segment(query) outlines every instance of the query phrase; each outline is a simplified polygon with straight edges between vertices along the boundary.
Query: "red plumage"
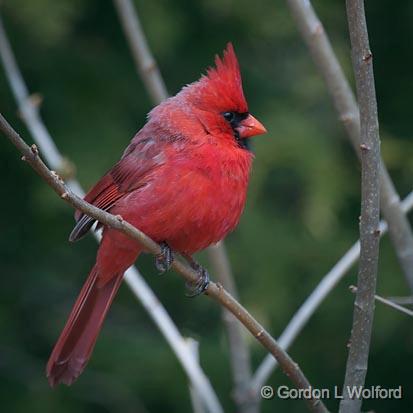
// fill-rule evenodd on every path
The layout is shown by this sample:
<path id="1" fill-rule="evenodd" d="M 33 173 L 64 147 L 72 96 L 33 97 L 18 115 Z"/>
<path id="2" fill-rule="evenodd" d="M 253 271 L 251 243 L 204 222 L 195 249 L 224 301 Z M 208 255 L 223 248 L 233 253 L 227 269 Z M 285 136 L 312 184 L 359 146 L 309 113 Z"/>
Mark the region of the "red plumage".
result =
<path id="1" fill-rule="evenodd" d="M 190 255 L 224 238 L 237 225 L 244 206 L 253 155 L 244 146 L 246 138 L 265 132 L 265 128 L 248 113 L 248 108 L 243 92 L 238 62 L 233 47 L 229 43 L 222 59 L 216 56 L 214 68 L 210 68 L 200 80 L 185 87 L 175 96 L 166 100 L 151 111 L 146 124 L 134 137 L 118 163 L 90 190 L 84 199 L 98 207 L 119 215 L 158 242 L 166 242 L 174 251 Z M 47 375 L 51 386 L 61 383 L 70 384 L 80 375 L 89 359 L 107 311 L 120 284 L 124 271 L 133 264 L 142 249 L 137 243 L 116 230 L 104 227 L 103 238 L 98 251 L 96 262 L 73 308 L 65 327 L 54 348 L 47 365 Z M 92 227 L 94 220 L 77 211 L 75 215 L 77 223 L 70 237 L 72 241 L 79 239 Z"/>

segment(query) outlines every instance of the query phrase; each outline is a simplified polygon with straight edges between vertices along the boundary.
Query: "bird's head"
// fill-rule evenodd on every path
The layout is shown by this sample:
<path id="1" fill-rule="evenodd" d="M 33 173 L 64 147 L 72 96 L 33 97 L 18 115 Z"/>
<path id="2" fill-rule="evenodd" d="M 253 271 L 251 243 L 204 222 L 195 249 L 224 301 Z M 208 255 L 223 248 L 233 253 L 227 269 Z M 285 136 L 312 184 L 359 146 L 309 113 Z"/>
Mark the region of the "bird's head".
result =
<path id="1" fill-rule="evenodd" d="M 208 68 L 206 74 L 197 81 L 186 86 L 174 97 L 165 102 L 169 109 L 174 111 L 179 120 L 180 125 L 184 125 L 188 128 L 202 128 L 203 132 L 219 140 L 234 143 L 244 148 L 246 147 L 246 139 L 253 136 L 266 133 L 265 127 L 249 113 L 248 106 L 243 92 L 241 76 L 238 61 L 232 44 L 228 43 L 222 58 L 216 55 L 215 62 L 215 67 Z"/>
<path id="2" fill-rule="evenodd" d="M 241 75 L 237 58 L 232 44 L 228 43 L 222 58 L 216 55 L 215 62 L 215 66 L 208 69 L 206 75 L 202 76 L 200 80 L 190 85 L 186 89 L 186 93 L 194 108 L 194 112 L 207 132 L 211 134 L 223 136 L 229 136 L 237 141 L 240 146 L 245 146 L 245 139 L 249 138 L 253 136 L 265 133 L 266 129 L 260 122 L 249 113 L 248 106 L 243 92 Z"/>

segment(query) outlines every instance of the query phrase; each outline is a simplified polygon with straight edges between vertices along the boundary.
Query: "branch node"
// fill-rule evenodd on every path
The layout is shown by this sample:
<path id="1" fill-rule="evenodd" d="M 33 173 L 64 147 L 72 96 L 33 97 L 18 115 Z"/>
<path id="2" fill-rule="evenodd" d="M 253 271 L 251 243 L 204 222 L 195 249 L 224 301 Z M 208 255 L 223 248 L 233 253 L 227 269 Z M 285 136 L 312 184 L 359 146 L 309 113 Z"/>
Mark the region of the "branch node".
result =
<path id="1" fill-rule="evenodd" d="M 381 234 L 381 230 L 378 228 L 374 230 L 373 233 L 375 236 L 380 236 Z"/>
<path id="2" fill-rule="evenodd" d="M 223 290 L 225 288 L 223 286 L 220 282 L 216 282 L 216 285 L 219 290 Z"/>
<path id="3" fill-rule="evenodd" d="M 64 183 L 64 181 L 56 171 L 52 170 L 50 171 L 54 178 L 60 182 L 60 183 Z"/>
<path id="4" fill-rule="evenodd" d="M 65 192 L 61 194 L 61 198 L 63 199 L 67 199 L 69 195 L 68 192 Z"/>
<path id="5" fill-rule="evenodd" d="M 369 49 L 365 55 L 364 54 L 362 58 L 364 62 L 367 62 L 371 60 L 373 56 L 371 51 Z"/>
<path id="6" fill-rule="evenodd" d="M 346 124 L 351 124 L 355 122 L 358 117 L 358 113 L 353 111 L 349 112 L 347 112 L 339 116 L 339 120 Z"/>
<path id="7" fill-rule="evenodd" d="M 36 156 L 39 154 L 38 148 L 36 144 L 32 144 L 30 148 L 33 154 Z"/>
<path id="8" fill-rule="evenodd" d="M 21 159 L 23 161 L 27 161 L 27 160 L 26 156 L 22 156 Z"/>
<path id="9" fill-rule="evenodd" d="M 264 333 L 264 329 L 262 329 L 256 334 L 256 338 L 259 339 Z"/>
<path id="10" fill-rule="evenodd" d="M 40 109 L 39 108 L 43 102 L 43 96 L 39 93 L 34 93 L 27 97 L 27 102 L 32 105 L 33 108 L 38 109 Z"/>
<path id="11" fill-rule="evenodd" d="M 315 26 L 313 30 L 311 31 L 311 35 L 315 37 L 316 36 L 320 36 L 324 31 L 323 24 L 322 26 L 321 22 L 318 22 Z"/>
<path id="12" fill-rule="evenodd" d="M 150 60 L 152 61 L 145 62 L 142 67 L 142 69 L 144 72 L 148 72 L 148 73 L 156 69 L 157 66 L 155 61 L 154 60 Z"/>
<path id="13" fill-rule="evenodd" d="M 360 149 L 363 151 L 370 151 L 371 148 L 365 144 L 363 143 L 364 144 L 360 144 Z"/>
<path id="14" fill-rule="evenodd" d="M 115 216 L 118 222 L 123 223 L 124 221 L 123 217 L 121 215 L 117 215 Z"/>

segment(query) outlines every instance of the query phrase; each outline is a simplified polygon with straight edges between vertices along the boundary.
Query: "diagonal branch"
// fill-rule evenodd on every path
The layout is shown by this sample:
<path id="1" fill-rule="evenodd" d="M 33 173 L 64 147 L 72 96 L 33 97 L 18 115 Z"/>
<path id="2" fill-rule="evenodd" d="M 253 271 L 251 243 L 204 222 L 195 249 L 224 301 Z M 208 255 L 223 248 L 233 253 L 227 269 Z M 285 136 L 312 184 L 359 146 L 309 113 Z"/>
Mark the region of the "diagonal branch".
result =
<path id="1" fill-rule="evenodd" d="M 53 190 L 64 200 L 72 206 L 105 225 L 120 231 L 140 243 L 146 250 L 154 255 L 159 255 L 162 251 L 159 245 L 135 227 L 123 220 L 121 216 L 116 216 L 99 209 L 80 198 L 71 191 L 57 174 L 50 171 L 40 158 L 36 146 L 29 147 L 0 114 L 0 130 L 16 147 L 23 155 L 22 159 L 28 163 Z M 252 316 L 248 311 L 227 292 L 221 284 L 210 282 L 205 294 L 231 312 L 244 326 L 278 361 L 284 372 L 298 389 L 308 389 L 311 385 L 300 368 L 265 329 Z M 178 260 L 174 260 L 172 266 L 186 281 L 192 284 L 197 281 L 198 275 L 188 264 Z M 310 411 L 327 413 L 327 409 L 320 399 L 310 398 L 305 400 Z"/>
<path id="2" fill-rule="evenodd" d="M 358 240 L 342 257 L 323 278 L 294 315 L 280 336 L 278 340 L 281 347 L 287 350 L 291 345 L 303 329 L 309 320 L 328 295 L 348 272 L 358 260 L 360 255 L 360 243 Z M 271 374 L 278 366 L 277 362 L 269 355 L 267 355 L 255 373 L 252 382 L 252 387 L 257 391 L 266 383 Z M 403 213 L 407 213 L 413 209 L 413 190 L 401 203 Z M 388 226 L 386 222 L 382 220 L 379 227 L 381 236 L 388 232 Z"/>
<path id="3" fill-rule="evenodd" d="M 130 0 L 114 0 L 115 7 L 118 13 L 125 35 L 127 38 L 131 52 L 133 58 L 137 69 L 153 102 L 157 104 L 168 98 L 168 93 L 165 84 L 161 75 L 155 59 L 151 52 L 146 39 L 136 10 L 133 4 Z"/>
<path id="4" fill-rule="evenodd" d="M 165 309 L 141 275 L 136 267 L 130 267 L 125 274 L 124 278 L 129 288 L 145 309 L 167 341 L 193 386 L 198 392 L 211 413 L 224 411 L 207 377 L 188 349 L 187 343 Z M 20 113 L 28 129 L 52 168 L 60 173 L 64 174 L 68 164 L 59 152 L 32 101 L 19 69 L 8 40 L 0 18 L 0 54 L 7 77 L 19 108 Z M 67 179 L 67 185 L 72 191 L 80 196 L 84 193 L 79 183 L 74 178 Z M 100 241 L 100 234 L 94 233 L 95 237 Z"/>
<path id="5" fill-rule="evenodd" d="M 346 0 L 347 15 L 352 52 L 353 69 L 355 75 L 357 94 L 360 107 L 361 188 L 360 257 L 356 297 L 354 306 L 353 321 L 343 392 L 343 399 L 340 404 L 340 413 L 359 413 L 362 403 L 362 398 L 352 398 L 348 389 L 364 386 L 367 368 L 374 314 L 377 271 L 379 251 L 379 215 L 380 211 L 379 196 L 380 145 L 376 97 L 375 91 L 372 54 L 370 50 L 364 6 L 364 0 Z"/>
<path id="6" fill-rule="evenodd" d="M 398 305 L 406 306 L 407 305 L 413 305 L 413 296 L 392 296 L 387 298 L 390 301 Z"/>
<path id="7" fill-rule="evenodd" d="M 138 14 L 131 0 L 114 0 L 114 4 L 119 16 L 120 21 L 126 37 L 138 72 L 153 102 L 157 105 L 168 97 L 168 93 L 155 59 L 151 52 L 141 25 Z M 257 394 L 247 391 L 252 375 L 249 348 L 242 334 L 241 327 L 234 317 L 224 310 L 223 315 L 224 324 L 227 332 L 234 386 L 234 400 L 240 413 L 258 413 L 258 405 Z M 236 289 L 230 265 L 225 249 L 224 243 L 220 242 L 216 247 L 209 247 L 208 252 L 209 260 L 218 279 L 231 294 L 236 296 Z"/>
<path id="8" fill-rule="evenodd" d="M 359 110 L 353 93 L 334 52 L 328 37 L 324 30 L 322 23 L 316 14 L 309 0 L 286 0 L 304 41 L 308 47 L 313 59 L 325 82 L 328 90 L 340 119 L 357 154 L 360 158 L 360 125 Z M 389 225 L 389 234 L 399 262 L 411 292 L 413 292 L 413 234 L 408 220 L 401 208 L 400 199 L 383 161 L 381 161 L 380 170 L 380 199 L 383 216 Z"/>

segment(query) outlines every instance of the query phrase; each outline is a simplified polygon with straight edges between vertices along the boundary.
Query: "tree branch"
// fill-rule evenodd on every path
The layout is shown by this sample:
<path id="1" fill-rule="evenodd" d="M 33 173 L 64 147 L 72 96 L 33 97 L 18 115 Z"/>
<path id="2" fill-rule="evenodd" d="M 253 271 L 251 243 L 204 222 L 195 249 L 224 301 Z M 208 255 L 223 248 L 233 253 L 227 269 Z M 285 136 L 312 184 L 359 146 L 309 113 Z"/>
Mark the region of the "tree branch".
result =
<path id="1" fill-rule="evenodd" d="M 146 250 L 155 255 L 160 255 L 161 249 L 159 245 L 135 227 L 123 220 L 121 216 L 116 216 L 99 209 L 80 198 L 71 191 L 57 174 L 50 171 L 40 158 L 36 146 L 29 147 L 0 114 L 0 130 L 16 147 L 23 155 L 22 159 L 28 163 L 59 196 L 73 207 L 92 217 L 105 225 L 120 231 L 140 243 Z M 278 361 L 284 372 L 297 388 L 308 389 L 311 385 L 299 367 L 284 350 L 283 351 L 273 337 L 249 314 L 247 310 L 226 291 L 222 285 L 210 282 L 205 294 L 230 311 L 247 329 Z M 192 283 L 197 281 L 198 275 L 188 264 L 178 260 L 174 260 L 172 266 L 187 282 Z M 311 412 L 328 412 L 321 399 L 310 398 L 305 401 Z"/>
<path id="2" fill-rule="evenodd" d="M 308 47 L 313 59 L 325 82 L 339 117 L 358 156 L 361 157 L 360 146 L 360 127 L 359 110 L 353 93 L 340 65 L 325 31 L 309 0 L 286 0 L 304 41 Z M 383 161 L 381 161 L 380 170 L 380 192 L 382 213 L 389 226 L 389 234 L 399 262 L 411 292 L 413 292 L 413 234 L 408 220 L 401 208 L 400 199 Z"/>
<path id="3" fill-rule="evenodd" d="M 207 376 L 188 349 L 187 343 L 165 309 L 141 275 L 136 267 L 130 267 L 125 274 L 124 278 L 129 288 L 145 309 L 167 341 L 193 386 L 198 392 L 211 413 L 224 412 Z M 63 176 L 67 175 L 67 162 L 60 153 L 42 120 L 35 105 L 30 97 L 26 86 L 15 59 L 0 17 L 0 54 L 9 83 L 18 105 L 21 116 L 36 143 L 39 145 L 40 149 L 53 169 Z M 67 186 L 75 193 L 81 197 L 84 193 L 79 183 L 73 177 L 67 180 Z M 100 234 L 95 232 L 94 236 L 99 242 Z"/>
<path id="4" fill-rule="evenodd" d="M 151 52 L 144 34 L 136 9 L 130 0 L 114 0 L 115 7 L 118 13 L 126 37 L 137 69 L 153 102 L 157 104 L 168 98 L 168 93 L 156 62 Z"/>
<path id="5" fill-rule="evenodd" d="M 114 0 L 114 4 L 119 16 L 120 21 L 127 40 L 138 72 L 153 102 L 157 105 L 169 96 L 164 82 L 155 59 L 151 52 L 141 25 L 138 14 L 131 0 Z M 259 392 L 253 393 L 247 390 L 252 376 L 249 351 L 247 343 L 242 334 L 240 325 L 227 311 L 223 310 L 223 320 L 227 332 L 232 373 L 234 382 L 233 396 L 240 413 L 258 413 L 258 398 Z M 208 248 L 208 256 L 216 276 L 222 284 L 232 295 L 236 296 L 236 289 L 230 265 L 225 249 L 224 242 L 220 242 L 217 246 Z"/>
<path id="6" fill-rule="evenodd" d="M 398 305 L 413 305 L 413 296 L 392 296 L 387 298 L 390 301 Z"/>
<path id="7" fill-rule="evenodd" d="M 413 311 L 402 306 L 390 300 L 380 296 L 376 294 L 375 296 L 375 300 L 384 304 L 393 309 L 410 316 L 413 317 Z M 349 285 L 349 290 L 353 293 L 357 293 L 357 287 L 353 285 Z"/>
<path id="8" fill-rule="evenodd" d="M 353 321 L 343 392 L 343 399 L 340 404 L 340 413 L 360 412 L 362 398 L 352 399 L 347 389 L 357 386 L 364 386 L 367 371 L 369 351 L 374 314 L 377 271 L 379 250 L 379 214 L 380 210 L 379 197 L 380 143 L 372 58 L 369 44 L 363 0 L 346 0 L 347 15 L 352 51 L 352 58 L 358 99 L 360 107 L 361 173 L 361 209 L 360 232 L 360 245 L 361 249 L 356 298 L 354 306 Z"/>
<path id="9" fill-rule="evenodd" d="M 199 394 L 193 386 L 189 383 L 190 396 L 191 400 L 193 413 L 206 413 L 205 408 L 204 410 L 204 405 Z M 186 342 L 187 342 L 188 347 L 192 354 L 195 359 L 199 362 L 199 342 L 191 338 L 187 338 Z"/>
<path id="10" fill-rule="evenodd" d="M 281 335 L 278 340 L 280 346 L 287 351 L 309 320 L 324 300 L 357 261 L 360 255 L 360 243 L 358 240 L 342 257 L 322 279 L 317 286 L 293 316 Z M 273 371 L 277 368 L 278 364 L 271 355 L 267 355 L 255 373 L 252 382 L 253 389 L 259 390 L 267 381 Z M 405 214 L 413 209 L 413 190 L 401 203 L 402 210 Z M 379 227 L 381 236 L 388 232 L 388 226 L 386 222 L 382 220 Z"/>

